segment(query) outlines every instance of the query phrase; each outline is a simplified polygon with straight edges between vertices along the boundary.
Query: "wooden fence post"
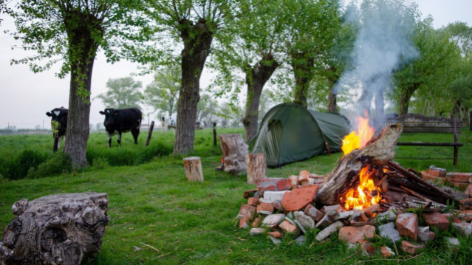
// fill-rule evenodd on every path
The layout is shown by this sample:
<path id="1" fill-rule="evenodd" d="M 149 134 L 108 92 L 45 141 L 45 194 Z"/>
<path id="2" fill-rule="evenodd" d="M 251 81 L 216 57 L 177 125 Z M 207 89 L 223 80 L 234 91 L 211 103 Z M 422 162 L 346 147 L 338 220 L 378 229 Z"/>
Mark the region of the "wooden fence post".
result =
<path id="1" fill-rule="evenodd" d="M 213 123 L 213 146 L 216 147 L 217 145 L 216 130 L 216 123 Z"/>
<path id="2" fill-rule="evenodd" d="M 154 126 L 154 121 L 152 121 L 150 126 L 147 139 L 146 144 L 146 148 L 149 145 L 153 130 Z"/>

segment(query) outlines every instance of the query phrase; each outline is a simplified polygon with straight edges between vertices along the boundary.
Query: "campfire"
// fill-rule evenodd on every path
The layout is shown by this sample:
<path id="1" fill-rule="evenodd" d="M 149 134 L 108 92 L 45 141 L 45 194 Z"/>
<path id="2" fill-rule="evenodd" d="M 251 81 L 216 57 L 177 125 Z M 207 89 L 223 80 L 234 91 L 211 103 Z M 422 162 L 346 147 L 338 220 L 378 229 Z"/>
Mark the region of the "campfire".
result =
<path id="1" fill-rule="evenodd" d="M 240 228 L 252 227 L 250 234 L 267 233 L 274 243 L 284 234 L 298 235 L 306 234 L 308 230 L 316 228 L 320 229 L 315 239 L 321 242 L 339 229 L 339 237 L 351 243 L 361 243 L 362 248 L 368 245 L 364 239 L 373 237 L 376 224 L 380 232 L 380 236 L 399 239 L 400 235 L 409 237 L 414 241 L 424 241 L 431 240 L 431 232 L 428 227 L 418 228 L 418 215 L 410 211 L 419 209 L 429 226 L 436 226 L 444 231 L 450 222 L 440 210 L 452 204 L 464 211 L 453 216 L 463 218 L 453 224 L 458 229 L 469 226 L 472 233 L 472 210 L 472 200 L 467 195 L 445 187 L 440 188 L 425 181 L 417 171 L 405 168 L 393 161 L 396 142 L 402 131 L 402 124 L 390 124 L 375 136 L 373 128 L 369 126 L 368 118 L 359 117 L 357 121 L 358 128 L 343 140 L 344 155 L 335 168 L 325 176 L 311 174 L 303 169 L 299 175 L 286 178 L 264 178 L 257 181 L 257 189 L 245 192 L 244 197 L 248 199 L 247 204 L 243 204 L 238 215 Z M 414 253 L 416 245 L 404 240 L 402 244 L 404 251 Z M 472 180 L 472 173 L 451 173 L 453 179 L 460 179 L 461 174 L 465 174 L 463 179 Z M 441 174 L 446 180 L 446 171 L 433 168 L 427 172 L 436 175 Z M 389 221 L 387 225 L 377 225 L 376 216 Z M 472 184 L 469 194 L 472 198 Z"/>

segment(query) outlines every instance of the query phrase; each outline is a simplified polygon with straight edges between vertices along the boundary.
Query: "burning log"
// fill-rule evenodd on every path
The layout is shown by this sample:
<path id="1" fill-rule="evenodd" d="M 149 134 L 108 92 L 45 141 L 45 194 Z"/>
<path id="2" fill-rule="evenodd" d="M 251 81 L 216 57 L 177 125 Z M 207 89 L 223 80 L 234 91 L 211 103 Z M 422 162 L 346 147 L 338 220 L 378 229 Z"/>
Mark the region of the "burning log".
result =
<path id="1" fill-rule="evenodd" d="M 369 166 L 375 170 L 382 169 L 387 163 L 393 159 L 395 154 L 394 149 L 396 142 L 402 131 L 402 126 L 399 124 L 393 124 L 386 127 L 375 137 L 368 142 L 365 147 L 351 152 L 341 159 L 337 166 L 332 172 L 328 173 L 325 182 L 317 192 L 316 201 L 324 205 L 331 205 L 340 203 L 342 198 L 349 189 L 353 189 L 359 184 L 359 180 L 358 176 L 362 168 Z"/>

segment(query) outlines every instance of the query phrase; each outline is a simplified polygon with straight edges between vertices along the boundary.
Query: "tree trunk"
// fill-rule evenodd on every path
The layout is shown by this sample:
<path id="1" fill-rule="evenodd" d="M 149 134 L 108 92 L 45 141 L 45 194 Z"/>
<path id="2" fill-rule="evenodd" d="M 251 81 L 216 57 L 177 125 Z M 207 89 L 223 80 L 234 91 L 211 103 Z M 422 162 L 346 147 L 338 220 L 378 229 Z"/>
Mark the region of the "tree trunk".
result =
<path id="1" fill-rule="evenodd" d="M 330 92 L 328 94 L 328 101 L 327 108 L 328 112 L 335 113 L 337 113 L 337 95 L 333 93 L 334 85 L 335 82 L 329 78 L 328 79 L 328 83 L 330 88 Z"/>
<path id="2" fill-rule="evenodd" d="M 246 166 L 246 156 L 248 153 L 248 146 L 244 142 L 242 138 L 241 134 L 220 134 L 219 137 L 221 147 L 224 158 L 225 167 L 225 171 L 234 174 L 246 171 L 247 167 Z"/>
<path id="3" fill-rule="evenodd" d="M 399 114 L 400 116 L 408 114 L 409 103 L 412 96 L 416 89 L 416 86 L 411 86 L 413 87 L 401 88 L 399 103 Z"/>
<path id="4" fill-rule="evenodd" d="M 179 99 L 177 107 L 177 120 L 175 136 L 174 155 L 179 154 L 186 154 L 193 149 L 193 144 L 195 132 L 195 126 L 197 115 L 197 104 L 200 99 L 199 88 L 199 82 L 201 74 L 203 70 L 206 59 L 210 52 L 210 48 L 213 37 L 213 33 L 206 21 L 202 19 L 194 25 L 190 22 L 184 19 L 179 22 L 181 26 L 181 37 L 184 43 L 184 48 L 182 51 L 182 86 L 180 90 Z"/>
<path id="5" fill-rule="evenodd" d="M 248 71 L 246 73 L 247 94 L 246 109 L 245 117 L 243 118 L 243 122 L 245 129 L 245 138 L 246 142 L 251 141 L 257 133 L 258 125 L 258 119 L 259 111 L 260 99 L 264 85 L 270 78 L 273 73 L 280 64 L 274 60 L 272 54 L 267 54 L 253 67 Z"/>
<path id="6" fill-rule="evenodd" d="M 307 95 L 309 86 L 312 79 L 314 75 L 313 71 L 314 59 L 306 52 L 292 52 L 291 55 L 291 64 L 293 68 L 295 79 L 295 84 L 294 103 L 300 104 L 306 108 L 307 106 Z"/>
<path id="7" fill-rule="evenodd" d="M 97 38 L 97 34 L 103 34 L 103 30 L 98 26 L 100 22 L 91 15 L 86 15 L 79 14 L 81 24 L 77 25 L 73 21 L 71 25 L 66 24 L 69 41 L 69 58 L 71 66 L 70 92 L 69 99 L 69 107 L 66 136 L 63 152 L 68 153 L 71 158 L 71 162 L 73 166 L 84 167 L 87 165 L 86 156 L 86 151 L 90 128 L 89 127 L 91 85 L 93 65 L 96 54 L 98 48 L 98 44 L 94 38 Z M 99 28 L 92 29 L 94 25 Z"/>
<path id="8" fill-rule="evenodd" d="M 84 193 L 59 194 L 42 197 L 29 202 L 25 199 L 16 202 L 12 207 L 13 214 L 17 215 L 4 231 L 1 245 L 0 241 L 0 264 L 28 264 L 35 265 L 46 264 L 79 265 L 84 257 L 97 254 L 101 246 L 105 228 L 110 218 L 107 214 L 107 207 L 108 203 L 107 194 L 103 193 L 88 192 Z"/>

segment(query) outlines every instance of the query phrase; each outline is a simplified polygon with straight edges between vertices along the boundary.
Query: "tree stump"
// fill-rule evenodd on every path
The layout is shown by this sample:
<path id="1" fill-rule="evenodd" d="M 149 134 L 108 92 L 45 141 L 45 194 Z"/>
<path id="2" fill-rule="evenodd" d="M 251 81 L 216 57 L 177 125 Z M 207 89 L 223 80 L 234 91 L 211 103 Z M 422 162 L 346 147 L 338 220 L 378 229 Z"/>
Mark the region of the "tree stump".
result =
<path id="1" fill-rule="evenodd" d="M 256 153 L 252 154 L 250 153 L 246 155 L 247 175 L 247 183 L 250 184 L 256 184 L 257 181 L 263 178 L 267 177 L 267 172 L 266 157 L 264 153 Z"/>
<path id="2" fill-rule="evenodd" d="M 224 156 L 225 166 L 225 171 L 231 173 L 235 174 L 240 173 L 246 171 L 246 156 L 248 153 L 248 148 L 247 144 L 243 140 L 241 134 L 220 134 L 219 136 L 221 148 Z"/>
<path id="3" fill-rule="evenodd" d="M 98 193 L 91 192 L 85 193 L 56 194 L 42 197 L 29 202 L 26 198 L 16 202 L 12 207 L 13 214 L 18 216 L 4 229 L 2 242 L 0 242 L 0 264 L 28 264 L 35 265 L 44 264 L 79 265 L 83 258 L 97 254 L 102 243 L 102 238 L 105 232 L 105 227 L 110 218 L 107 214 L 107 207 L 108 201 L 106 193 Z"/>
<path id="4" fill-rule="evenodd" d="M 204 181 L 203 177 L 201 161 L 200 157 L 189 157 L 183 159 L 184 163 L 185 172 L 186 176 L 189 181 Z"/>

